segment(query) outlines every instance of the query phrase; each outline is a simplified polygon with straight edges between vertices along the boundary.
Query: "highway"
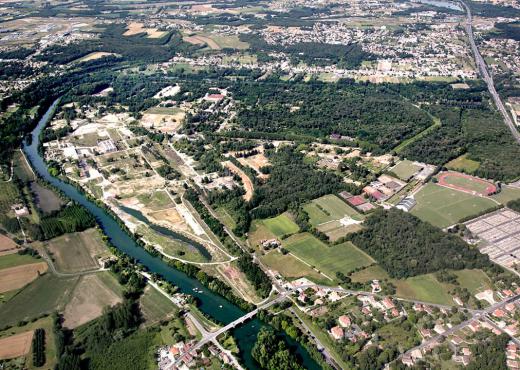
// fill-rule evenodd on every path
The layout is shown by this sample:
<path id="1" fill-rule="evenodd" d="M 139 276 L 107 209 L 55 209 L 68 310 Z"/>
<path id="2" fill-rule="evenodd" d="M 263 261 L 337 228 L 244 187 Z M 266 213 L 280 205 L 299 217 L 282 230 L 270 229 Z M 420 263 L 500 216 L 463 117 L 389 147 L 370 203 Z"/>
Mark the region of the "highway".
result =
<path id="1" fill-rule="evenodd" d="M 462 1 L 460 2 L 466 11 L 466 23 L 465 27 L 479 72 L 486 83 L 489 91 L 494 101 L 497 108 L 503 116 L 504 122 L 508 127 L 516 141 L 520 144 L 520 134 L 508 113 L 497 91 L 496 91 L 492 77 L 488 71 L 487 66 L 479 51 L 475 41 L 472 26 L 472 16 L 470 8 Z"/>

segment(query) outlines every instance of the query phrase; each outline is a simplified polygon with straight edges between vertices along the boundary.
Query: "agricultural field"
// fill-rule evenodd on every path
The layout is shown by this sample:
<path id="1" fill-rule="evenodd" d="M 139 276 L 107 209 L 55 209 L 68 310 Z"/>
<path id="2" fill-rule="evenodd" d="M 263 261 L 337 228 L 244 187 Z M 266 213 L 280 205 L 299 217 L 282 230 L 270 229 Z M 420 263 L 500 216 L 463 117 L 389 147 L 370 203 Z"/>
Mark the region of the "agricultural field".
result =
<path id="1" fill-rule="evenodd" d="M 445 167 L 450 170 L 459 171 L 470 174 L 474 173 L 479 167 L 480 163 L 476 161 L 472 160 L 468 158 L 468 153 L 461 156 L 452 160 L 445 164 Z"/>
<path id="2" fill-rule="evenodd" d="M 308 213 L 311 224 L 315 227 L 330 221 L 339 220 L 348 216 L 357 221 L 362 221 L 365 217 L 357 212 L 357 211 L 350 207 L 338 197 L 334 195 L 327 195 L 312 201 L 304 206 L 304 210 Z"/>
<path id="3" fill-rule="evenodd" d="M 290 216 L 286 213 L 280 215 L 273 218 L 262 220 L 262 223 L 266 226 L 269 231 L 277 237 L 287 236 L 295 233 L 299 231 L 298 225 L 291 220 Z"/>
<path id="4" fill-rule="evenodd" d="M 75 62 L 79 63 L 89 61 L 98 59 L 109 56 L 117 56 L 117 54 L 108 52 L 92 52 L 76 60 Z"/>
<path id="5" fill-rule="evenodd" d="M 141 311 L 144 319 L 147 326 L 152 325 L 162 320 L 166 320 L 178 315 L 178 309 L 170 300 L 151 286 L 147 286 L 139 301 Z"/>
<path id="6" fill-rule="evenodd" d="M 18 244 L 13 240 L 7 236 L 2 234 L 0 234 L 0 256 L 7 254 L 17 253 Z"/>
<path id="7" fill-rule="evenodd" d="M 8 301 L 1 306 L 0 315 L 0 327 L 7 325 L 14 325 L 23 320 L 29 320 L 42 315 L 51 313 L 57 310 L 62 310 L 70 298 L 79 277 L 58 278 L 50 274 L 45 274 L 22 289 Z"/>
<path id="8" fill-rule="evenodd" d="M 33 337 L 34 331 L 27 331 L 22 333 L 21 333 L 10 336 L 4 338 L 0 338 L 0 360 L 5 359 L 11 359 L 20 357 L 28 354 L 31 348 L 31 344 Z"/>
<path id="9" fill-rule="evenodd" d="M 497 205 L 492 200 L 447 188 L 431 183 L 427 183 L 419 192 L 415 194 L 415 198 L 417 205 L 412 209 L 411 213 L 424 221 L 426 221 L 437 227 L 444 228 L 454 224 L 467 217 L 472 216 L 493 208 Z"/>
<path id="10" fill-rule="evenodd" d="M 0 332 L 0 342 L 14 335 L 27 335 L 27 333 L 32 333 L 35 329 L 42 328 L 45 332 L 45 351 L 46 363 L 39 369 L 53 369 L 56 362 L 56 354 L 55 341 L 53 329 L 53 322 L 52 317 L 48 316 L 28 323 L 22 326 L 14 326 L 6 330 Z M 24 355 L 8 362 L 6 369 L 17 368 L 14 366 L 19 365 L 30 370 L 37 368 L 32 365 L 32 351 L 31 344 L 29 341 L 29 351 Z M 0 352 L 9 350 L 9 349 L 0 344 Z M 0 358 L 2 358 L 1 353 Z"/>
<path id="11" fill-rule="evenodd" d="M 31 256 L 27 254 L 23 255 L 16 253 L 5 255 L 6 256 L 0 256 L 0 270 L 2 269 L 14 267 L 22 265 L 35 263 L 42 262 L 42 260 Z"/>
<path id="12" fill-rule="evenodd" d="M 0 293 L 3 293 L 20 289 L 36 279 L 48 270 L 48 266 L 46 262 L 38 262 L 0 269 Z M 13 255 L 8 255 L 8 257 Z"/>
<path id="13" fill-rule="evenodd" d="M 118 303 L 122 302 L 121 288 L 115 291 L 111 288 L 117 285 L 117 282 L 110 272 L 103 272 L 101 273 L 82 276 L 76 285 L 64 310 L 64 326 L 72 329 L 82 325 L 98 317 L 102 314 L 104 308 L 108 306 L 113 306 Z M 107 279 L 111 279 L 114 281 L 109 284 L 103 282 Z M 104 279 L 100 278 L 101 275 L 105 275 Z"/>
<path id="14" fill-rule="evenodd" d="M 10 214 L 14 217 L 14 213 L 10 210 L 12 205 L 18 203 L 21 199 L 20 194 L 17 188 L 13 182 L 0 182 L 0 213 L 4 215 Z"/>
<path id="15" fill-rule="evenodd" d="M 93 228 L 81 232 L 66 234 L 42 243 L 42 244 L 52 257 L 58 271 L 65 273 L 71 273 L 85 271 L 99 268 L 98 258 L 109 256 L 110 254 L 101 235 L 97 229 Z"/>
<path id="16" fill-rule="evenodd" d="M 375 262 L 373 259 L 349 242 L 337 245 L 332 245 L 328 246 L 310 234 L 302 233 L 291 237 L 284 241 L 283 246 L 295 255 L 324 273 L 331 278 L 335 277 L 336 272 L 347 274 L 357 268 L 370 265 Z"/>
<path id="17" fill-rule="evenodd" d="M 160 38 L 166 35 L 167 33 L 168 32 L 158 30 L 154 28 L 145 28 L 143 24 L 138 22 L 130 22 L 127 27 L 127 31 L 122 35 L 127 36 L 132 36 L 144 33 L 146 33 L 148 38 Z"/>
<path id="18" fill-rule="evenodd" d="M 433 274 L 422 275 L 402 280 L 393 280 L 393 282 L 397 288 L 397 296 L 408 299 L 416 299 L 422 301 L 442 304 L 451 305 L 453 304 L 453 300 L 447 289 L 446 284 L 443 284 L 438 281 Z"/>
<path id="19" fill-rule="evenodd" d="M 290 254 L 284 255 L 277 251 L 271 251 L 263 255 L 258 258 L 270 269 L 276 271 L 285 278 L 289 280 L 294 280 L 303 277 L 305 277 L 317 283 L 326 284 L 330 284 L 331 280 L 325 277 L 297 258 Z"/>
<path id="20" fill-rule="evenodd" d="M 400 179 L 404 181 L 408 181 L 417 171 L 421 169 L 421 167 L 408 160 L 402 160 L 392 168 L 389 170 L 393 173 Z"/>
<path id="21" fill-rule="evenodd" d="M 244 50 L 249 48 L 249 44 L 245 42 L 239 40 L 238 36 L 233 35 L 229 36 L 218 35 L 209 33 L 202 33 L 198 34 L 195 34 L 184 36 L 183 39 L 186 42 L 197 45 L 201 45 L 206 44 L 209 49 L 214 50 L 229 49 L 233 49 Z"/>

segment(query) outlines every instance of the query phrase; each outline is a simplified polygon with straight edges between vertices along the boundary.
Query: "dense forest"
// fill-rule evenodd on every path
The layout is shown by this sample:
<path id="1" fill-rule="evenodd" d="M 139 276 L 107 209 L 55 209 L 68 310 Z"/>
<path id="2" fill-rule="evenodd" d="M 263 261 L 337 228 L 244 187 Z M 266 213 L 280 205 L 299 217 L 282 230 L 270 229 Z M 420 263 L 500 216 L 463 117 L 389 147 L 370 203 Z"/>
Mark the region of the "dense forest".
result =
<path id="1" fill-rule="evenodd" d="M 470 370 L 491 369 L 496 370 L 504 370 L 508 369 L 506 362 L 507 358 L 506 357 L 505 350 L 506 346 L 510 339 L 508 335 L 504 333 L 497 336 L 489 332 L 490 337 L 486 340 L 472 345 L 471 349 L 475 356 L 474 358 L 466 368 Z"/>
<path id="2" fill-rule="evenodd" d="M 393 208 L 389 210 L 378 209 L 365 221 L 363 230 L 348 236 L 351 241 L 370 255 L 394 278 L 405 278 L 446 269 L 465 269 L 490 267 L 491 263 L 486 255 L 481 254 L 478 250 L 472 249 L 461 239 L 454 235 L 445 233 L 441 230 L 423 221 L 408 213 Z"/>
<path id="3" fill-rule="evenodd" d="M 294 84 L 290 88 L 284 83 L 271 83 L 267 84 L 243 84 L 232 88 L 236 98 L 244 104 L 236 116 L 237 124 L 244 129 L 272 133 L 292 132 L 321 137 L 336 133 L 372 143 L 383 150 L 389 150 L 396 146 L 403 140 L 416 134 L 432 124 L 432 120 L 425 112 L 402 99 L 372 92 L 368 95 L 354 92 L 339 85 L 318 83 Z"/>
<path id="4" fill-rule="evenodd" d="M 292 352 L 283 339 L 279 336 L 277 336 L 273 330 L 262 327 L 259 332 L 254 346 L 252 350 L 252 357 L 255 359 L 262 369 L 269 370 L 278 370 L 282 369 L 287 370 L 303 370 L 304 368 L 300 359 Z"/>

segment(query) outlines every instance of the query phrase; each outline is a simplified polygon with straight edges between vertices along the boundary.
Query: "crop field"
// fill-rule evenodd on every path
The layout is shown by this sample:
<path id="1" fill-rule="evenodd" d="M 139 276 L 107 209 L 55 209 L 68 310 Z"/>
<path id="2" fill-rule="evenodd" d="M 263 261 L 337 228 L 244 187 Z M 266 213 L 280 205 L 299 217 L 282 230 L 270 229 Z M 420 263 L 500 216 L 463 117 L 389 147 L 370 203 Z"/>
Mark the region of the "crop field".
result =
<path id="1" fill-rule="evenodd" d="M 29 320 L 46 313 L 51 313 L 57 310 L 61 310 L 67 303 L 78 279 L 77 277 L 63 278 L 58 278 L 50 274 L 46 274 L 31 283 L 21 290 L 7 302 L 3 304 L 0 313 L 0 327 L 7 325 L 13 325 L 22 320 Z"/>
<path id="2" fill-rule="evenodd" d="M 94 60 L 109 56 L 114 56 L 118 54 L 107 52 L 92 52 L 76 60 L 76 62 L 80 63 L 83 62 Z"/>
<path id="3" fill-rule="evenodd" d="M 327 274 L 331 278 L 335 277 L 336 272 L 341 272 L 346 274 L 359 267 L 367 266 L 373 263 L 373 259 L 349 242 L 338 245 L 334 245 L 328 246 L 310 234 L 304 233 L 291 237 L 285 241 L 284 247 L 306 262 Z"/>
<path id="4" fill-rule="evenodd" d="M 143 33 L 146 33 L 148 38 L 160 38 L 166 35 L 168 33 L 164 31 L 160 31 L 154 28 L 144 28 L 142 23 L 134 22 L 132 22 L 128 24 L 128 26 L 127 31 L 122 35 L 127 36 L 132 36 Z"/>
<path id="5" fill-rule="evenodd" d="M 36 263 L 36 262 L 40 262 L 43 260 L 35 258 L 29 255 L 22 255 L 15 253 L 17 254 L 11 254 L 3 256 L 0 256 L 0 270 L 2 269 L 14 267 L 22 265 Z"/>
<path id="6" fill-rule="evenodd" d="M 477 193 L 486 196 L 496 192 L 497 189 L 495 185 L 487 181 L 474 177 L 464 174 L 456 172 L 443 172 L 438 176 L 439 184 L 453 188 L 459 190 L 472 193 Z"/>
<path id="7" fill-rule="evenodd" d="M 408 160 L 405 160 L 401 161 L 390 170 L 392 172 L 400 179 L 406 181 L 416 173 L 420 168 L 419 166 Z"/>
<path id="8" fill-rule="evenodd" d="M 113 290 L 110 286 L 106 285 L 100 277 L 95 273 L 90 275 L 82 276 L 71 295 L 70 299 L 65 308 L 64 313 L 64 326 L 72 329 L 82 325 L 98 317 L 102 314 L 104 308 L 122 302 L 122 297 L 120 293 Z M 104 272 L 98 275 L 105 274 L 112 279 L 116 279 L 108 272 Z"/>
<path id="9" fill-rule="evenodd" d="M 212 50 L 231 49 L 245 50 L 249 48 L 249 44 L 245 42 L 239 40 L 238 36 L 233 35 L 231 36 L 227 36 L 217 35 L 209 33 L 201 33 L 203 34 L 198 34 L 184 37 L 183 40 L 189 43 L 198 45 L 205 44 Z"/>
<path id="10" fill-rule="evenodd" d="M 292 221 L 288 215 L 284 213 L 280 215 L 273 218 L 266 219 L 262 221 L 263 223 L 275 236 L 280 237 L 286 235 L 293 234 L 299 231 L 298 225 Z"/>
<path id="11" fill-rule="evenodd" d="M 42 274 L 47 271 L 48 266 L 46 262 L 41 262 L 37 263 L 25 264 L 18 266 L 0 269 L 0 293 L 8 292 L 10 291 L 19 289 L 36 279 Z M 12 256 L 10 255 L 5 257 Z"/>
<path id="12" fill-rule="evenodd" d="M 335 195 L 327 195 L 312 201 L 304 206 L 304 210 L 309 214 L 310 222 L 313 226 L 317 226 L 323 223 L 344 218 L 345 216 L 349 216 L 358 221 L 362 220 L 365 218 L 355 210 L 349 206 Z"/>
<path id="13" fill-rule="evenodd" d="M 446 163 L 445 167 L 451 170 L 457 171 L 461 171 L 470 174 L 474 172 L 479 168 L 480 164 L 479 162 L 467 158 L 467 154 L 465 154 L 461 156 L 452 160 L 447 163 Z"/>
<path id="14" fill-rule="evenodd" d="M 271 251 L 260 257 L 260 260 L 272 270 L 276 271 L 289 280 L 294 280 L 302 277 L 306 277 L 316 283 L 329 284 L 332 282 L 320 274 L 301 261 L 289 254 L 285 255 L 282 254 L 277 251 Z"/>
<path id="15" fill-rule="evenodd" d="M 67 234 L 43 243 L 44 247 L 47 249 L 54 259 L 57 270 L 61 272 L 70 273 L 95 269 L 100 267 L 97 261 L 98 257 L 107 256 L 111 254 L 106 247 L 99 233 L 96 229 L 89 229 L 82 232 Z"/>
<path id="16" fill-rule="evenodd" d="M 10 359 L 20 357 L 28 354 L 30 350 L 33 337 L 34 331 L 31 330 L 4 338 L 0 338 L 0 360 L 5 359 Z"/>
<path id="17" fill-rule="evenodd" d="M 147 325 L 151 325 L 160 321 L 175 317 L 178 311 L 175 305 L 163 295 L 154 288 L 150 286 L 147 286 L 139 301 L 140 307 L 145 321 Z"/>
<path id="18" fill-rule="evenodd" d="M 435 226 L 442 228 L 455 224 L 462 219 L 496 207 L 496 203 L 491 200 L 440 186 L 435 184 L 429 183 L 424 186 L 419 192 L 415 194 L 415 198 L 417 205 L 412 209 L 411 213 L 421 219 L 430 223 Z"/>
<path id="19" fill-rule="evenodd" d="M 17 249 L 17 244 L 10 238 L 2 234 L 0 234 L 0 256 L 7 254 L 15 253 Z"/>
<path id="20" fill-rule="evenodd" d="M 340 238 L 345 236 L 348 234 L 359 231 L 363 228 L 360 224 L 343 225 L 338 221 L 332 221 L 321 225 L 317 229 L 320 231 L 325 233 L 329 238 L 333 242 Z"/>

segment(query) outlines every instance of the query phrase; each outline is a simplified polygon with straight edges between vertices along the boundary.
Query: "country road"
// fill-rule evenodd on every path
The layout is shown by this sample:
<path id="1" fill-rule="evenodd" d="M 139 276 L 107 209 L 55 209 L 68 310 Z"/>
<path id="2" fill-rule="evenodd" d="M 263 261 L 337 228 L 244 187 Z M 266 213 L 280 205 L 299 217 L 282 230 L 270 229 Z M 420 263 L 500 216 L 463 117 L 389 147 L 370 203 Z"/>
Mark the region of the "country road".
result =
<path id="1" fill-rule="evenodd" d="M 470 8 L 462 1 L 460 2 L 466 11 L 466 23 L 465 27 L 479 72 L 486 83 L 489 91 L 494 101 L 497 108 L 503 116 L 504 122 L 508 127 L 516 141 L 520 144 L 520 134 L 508 113 L 497 91 L 496 91 L 492 77 L 488 71 L 487 66 L 479 51 L 475 41 L 472 26 L 472 16 Z"/>

